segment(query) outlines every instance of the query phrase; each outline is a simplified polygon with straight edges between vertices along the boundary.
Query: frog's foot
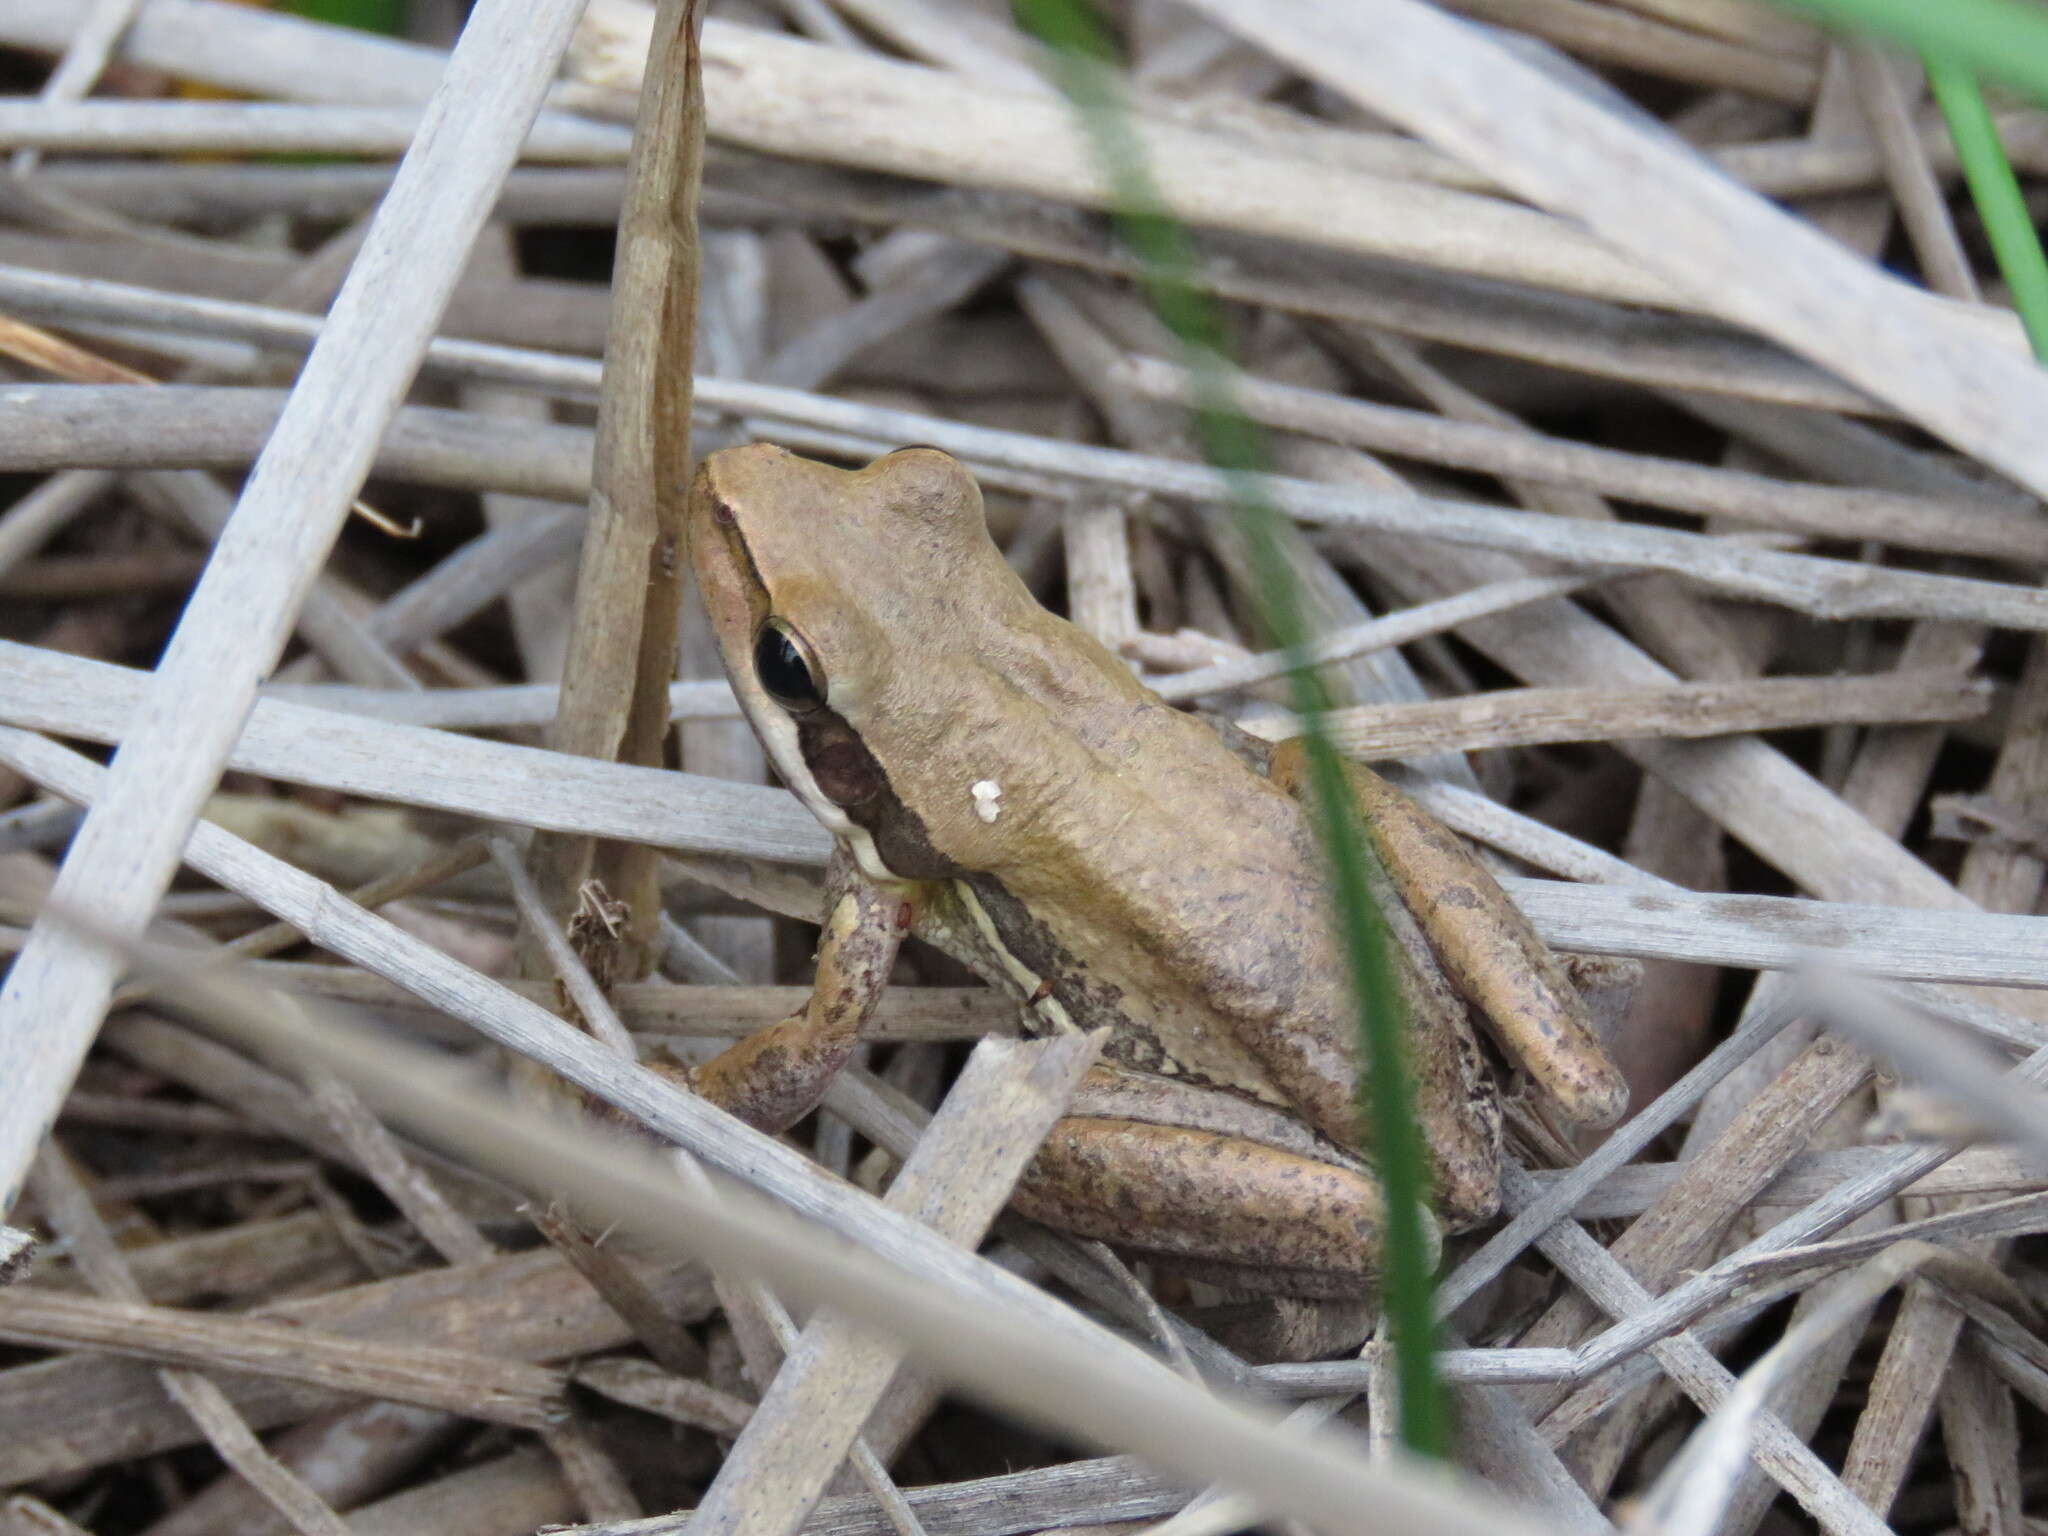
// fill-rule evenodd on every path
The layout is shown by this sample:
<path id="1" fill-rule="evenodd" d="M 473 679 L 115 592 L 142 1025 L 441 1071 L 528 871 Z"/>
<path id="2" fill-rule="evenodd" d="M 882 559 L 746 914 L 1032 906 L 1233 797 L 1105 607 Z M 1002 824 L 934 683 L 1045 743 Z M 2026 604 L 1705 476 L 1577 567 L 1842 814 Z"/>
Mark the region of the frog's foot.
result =
<path id="1" fill-rule="evenodd" d="M 1050 1226 L 1135 1251 L 1198 1274 L 1204 1264 L 1229 1266 L 1239 1285 L 1248 1272 L 1261 1276 L 1260 1289 L 1310 1296 L 1356 1296 L 1375 1287 L 1386 1210 L 1380 1186 L 1365 1173 L 1228 1134 L 1126 1120 L 1075 1116 L 1057 1123 L 1013 1196 L 1021 1212 Z M 1439 1236 L 1435 1219 L 1424 1212 L 1433 1265 Z"/>

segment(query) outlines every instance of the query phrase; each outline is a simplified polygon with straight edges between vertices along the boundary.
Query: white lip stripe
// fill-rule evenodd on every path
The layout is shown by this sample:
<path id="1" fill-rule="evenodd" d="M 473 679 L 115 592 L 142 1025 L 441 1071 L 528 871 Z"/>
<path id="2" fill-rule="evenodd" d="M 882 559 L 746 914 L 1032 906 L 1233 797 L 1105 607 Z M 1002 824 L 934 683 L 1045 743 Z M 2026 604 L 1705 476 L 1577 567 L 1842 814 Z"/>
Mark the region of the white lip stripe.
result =
<path id="1" fill-rule="evenodd" d="M 856 830 L 841 808 L 824 796 L 803 759 L 797 726 L 781 709 L 764 704 L 752 689 L 736 689 L 744 710 L 774 764 L 789 787 L 820 822 L 836 836 L 846 837 Z"/>
<path id="2" fill-rule="evenodd" d="M 744 711 L 788 787 L 825 828 L 849 847 L 863 873 L 873 880 L 896 883 L 904 878 L 891 871 L 882 860 L 870 834 L 851 820 L 842 809 L 824 795 L 803 759 L 798 728 L 785 712 L 768 701 L 753 688 L 736 684 L 734 690 Z"/>

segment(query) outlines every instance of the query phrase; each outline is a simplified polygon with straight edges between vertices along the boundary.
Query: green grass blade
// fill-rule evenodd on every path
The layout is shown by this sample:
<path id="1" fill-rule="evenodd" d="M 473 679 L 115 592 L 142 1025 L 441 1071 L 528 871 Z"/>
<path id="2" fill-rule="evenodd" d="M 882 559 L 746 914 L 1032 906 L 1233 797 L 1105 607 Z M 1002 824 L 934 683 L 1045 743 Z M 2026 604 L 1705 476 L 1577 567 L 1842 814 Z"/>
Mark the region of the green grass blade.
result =
<path id="1" fill-rule="evenodd" d="M 402 32 L 405 15 L 404 0 L 288 0 L 281 8 L 312 20 L 395 36 Z"/>
<path id="2" fill-rule="evenodd" d="M 1387 1203 L 1382 1270 L 1383 1301 L 1393 1332 L 1404 1444 L 1416 1454 L 1442 1457 L 1446 1449 L 1446 1419 L 1433 1359 L 1432 1260 L 1422 1214 L 1427 1191 L 1422 1143 L 1414 1115 L 1405 1012 L 1387 958 L 1388 939 L 1369 889 L 1369 853 L 1343 763 L 1320 723 L 1330 701 L 1314 668 L 1302 664 L 1290 673 L 1294 704 L 1303 721 L 1314 817 L 1331 869 L 1346 962 L 1360 1009 L 1360 1031 L 1367 1061 L 1365 1113 Z M 1310 639 L 1277 535 L 1279 516 L 1255 478 L 1269 463 L 1262 432 L 1233 405 L 1226 335 L 1216 304 L 1194 284 L 1195 252 L 1188 230 L 1165 209 L 1126 105 L 1111 38 L 1084 0 L 1015 0 L 1020 22 L 1049 47 L 1055 79 L 1080 116 L 1111 179 L 1118 232 L 1143 262 L 1143 280 L 1156 310 L 1181 343 L 1194 383 L 1194 422 L 1204 454 L 1234 482 L 1233 509 L 1247 537 L 1261 617 L 1275 645 L 1300 653 Z"/>
<path id="3" fill-rule="evenodd" d="M 1945 120 L 1970 192 L 2037 359 L 2048 358 L 2048 265 L 2016 177 L 2000 143 L 1981 89 L 1969 70 L 1945 52 L 1929 50 L 1924 57 L 1929 86 Z"/>
<path id="4" fill-rule="evenodd" d="M 1822 20 L 1888 37 L 1924 54 L 1938 54 L 1976 75 L 2006 82 L 2048 103 L 2048 10 L 2024 0 L 1816 0 L 1776 0 L 1782 8 L 1802 12 Z"/>
<path id="5" fill-rule="evenodd" d="M 1999 80 L 2048 102 L 2048 8 L 2021 0 L 1946 0 L 1935 6 L 1916 0 L 1778 0 L 1779 6 L 1904 43 L 1921 53 L 1932 93 L 1948 127 L 1964 176 L 2037 359 L 2048 360 L 2048 265 L 2013 171 L 2001 146 L 1977 77 Z"/>

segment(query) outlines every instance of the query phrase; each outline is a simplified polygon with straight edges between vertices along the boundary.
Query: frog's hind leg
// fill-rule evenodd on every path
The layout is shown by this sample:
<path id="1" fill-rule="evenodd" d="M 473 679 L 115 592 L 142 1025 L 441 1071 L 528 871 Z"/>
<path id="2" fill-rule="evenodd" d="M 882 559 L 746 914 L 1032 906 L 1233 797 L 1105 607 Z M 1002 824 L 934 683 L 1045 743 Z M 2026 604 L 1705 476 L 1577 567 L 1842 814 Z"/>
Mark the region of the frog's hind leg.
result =
<path id="1" fill-rule="evenodd" d="M 1122 1119 L 1072 1116 L 1057 1122 L 1015 1193 L 1014 1203 L 1024 1214 L 1055 1227 L 1200 1272 L 1205 1265 L 1227 1266 L 1235 1275 L 1256 1270 L 1275 1290 L 1295 1295 L 1354 1296 L 1375 1287 L 1385 1211 L 1382 1189 L 1367 1173 L 1230 1134 Z M 1438 1228 L 1424 1213 L 1433 1244 Z"/>
<path id="2" fill-rule="evenodd" d="M 1559 1112 L 1572 1124 L 1600 1129 L 1617 1123 L 1629 1105 L 1627 1083 L 1606 1052 L 1591 1013 L 1566 971 L 1470 849 L 1401 790 L 1362 764 L 1346 761 L 1346 776 L 1382 869 L 1422 928 L 1440 964 L 1515 1065 L 1527 1073 Z M 1275 748 L 1269 773 L 1273 781 L 1300 799 L 1307 797 L 1305 752 L 1299 740 Z"/>

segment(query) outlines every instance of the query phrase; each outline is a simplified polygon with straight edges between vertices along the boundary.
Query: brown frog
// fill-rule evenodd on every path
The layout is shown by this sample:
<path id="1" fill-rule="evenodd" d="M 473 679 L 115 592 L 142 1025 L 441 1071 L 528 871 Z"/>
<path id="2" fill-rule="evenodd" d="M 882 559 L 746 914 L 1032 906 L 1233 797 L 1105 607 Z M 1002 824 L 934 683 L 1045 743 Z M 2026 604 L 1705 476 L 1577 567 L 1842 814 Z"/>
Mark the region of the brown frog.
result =
<path id="1" fill-rule="evenodd" d="M 856 1044 L 911 922 L 1020 1002 L 1031 1031 L 1109 1029 L 1106 1054 L 1016 1192 L 1027 1215 L 1214 1277 L 1290 1295 L 1358 1295 L 1375 1273 L 1384 1203 L 1359 1134 L 1356 1026 L 1294 745 L 1264 753 L 1163 702 L 1102 644 L 1038 604 L 991 541 L 975 480 L 943 451 L 910 447 L 849 472 L 761 443 L 711 454 L 698 473 L 687 508 L 691 559 L 734 691 L 782 778 L 837 839 L 814 993 L 803 1014 L 739 1043 L 698 1070 L 701 1091 L 758 1124 L 777 1129 L 807 1113 Z M 1606 1126 L 1622 1114 L 1627 1092 L 1562 968 L 1463 844 L 1379 776 L 1354 764 L 1351 778 L 1383 872 L 1382 900 L 1411 1023 L 1413 1065 L 1437 1213 L 1452 1231 L 1488 1218 L 1497 1203 L 1502 1114 L 1473 1015 L 1567 1121 Z"/>

